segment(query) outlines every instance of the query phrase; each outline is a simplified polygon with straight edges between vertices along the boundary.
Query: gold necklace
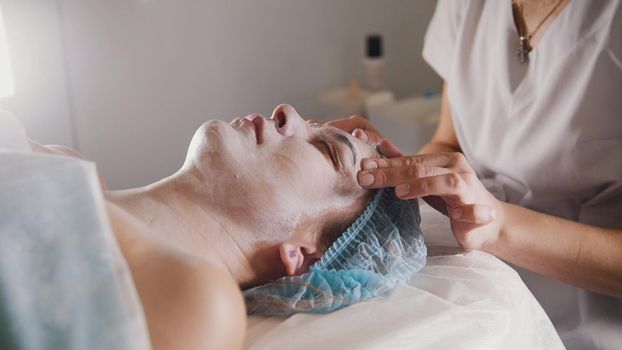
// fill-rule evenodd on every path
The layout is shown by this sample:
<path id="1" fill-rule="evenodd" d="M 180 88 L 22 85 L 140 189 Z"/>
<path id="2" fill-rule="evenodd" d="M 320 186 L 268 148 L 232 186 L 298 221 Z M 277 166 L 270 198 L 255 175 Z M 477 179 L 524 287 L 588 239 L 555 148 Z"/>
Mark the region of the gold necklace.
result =
<path id="1" fill-rule="evenodd" d="M 517 0 L 512 0 L 512 8 L 514 20 L 519 33 L 519 48 L 516 52 L 522 65 L 529 62 L 529 54 L 532 50 L 532 47 L 530 43 L 531 38 L 538 32 L 541 27 L 558 8 L 562 2 L 562 0 L 558 0 L 554 7 L 552 8 L 540 22 L 533 31 L 526 33 L 527 29 L 523 14 L 523 9 L 521 4 L 519 4 Z"/>

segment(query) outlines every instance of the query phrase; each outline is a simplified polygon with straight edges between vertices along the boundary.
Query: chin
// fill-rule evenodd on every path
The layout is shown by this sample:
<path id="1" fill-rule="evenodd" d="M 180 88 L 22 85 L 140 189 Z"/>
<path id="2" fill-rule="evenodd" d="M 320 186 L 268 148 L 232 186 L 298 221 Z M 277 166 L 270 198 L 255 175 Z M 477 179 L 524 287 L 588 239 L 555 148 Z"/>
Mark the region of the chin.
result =
<path id="1" fill-rule="evenodd" d="M 192 138 L 187 153 L 184 168 L 193 163 L 199 170 L 215 166 L 223 166 L 222 162 L 232 157 L 228 144 L 235 140 L 235 135 L 232 135 L 235 131 L 226 123 L 220 120 L 211 120 L 204 123 L 197 129 Z"/>
<path id="2" fill-rule="evenodd" d="M 239 132 L 233 128 L 230 124 L 220 120 L 212 120 L 206 122 L 198 129 L 193 138 L 193 144 L 195 138 L 199 139 L 201 145 L 209 150 L 225 151 L 230 148 L 238 147 L 241 140 L 241 136 Z"/>
<path id="3" fill-rule="evenodd" d="M 230 138 L 230 134 L 234 131 L 231 126 L 227 123 L 221 120 L 211 120 L 202 124 L 196 132 L 194 137 L 199 137 L 205 139 L 208 144 L 212 141 L 225 140 Z"/>

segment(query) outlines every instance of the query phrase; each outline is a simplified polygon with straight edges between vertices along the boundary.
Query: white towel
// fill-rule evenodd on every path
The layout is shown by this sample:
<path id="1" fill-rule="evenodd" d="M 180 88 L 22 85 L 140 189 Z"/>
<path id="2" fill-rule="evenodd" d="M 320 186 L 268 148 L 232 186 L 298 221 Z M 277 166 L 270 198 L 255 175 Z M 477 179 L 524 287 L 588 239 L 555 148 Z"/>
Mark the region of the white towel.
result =
<path id="1" fill-rule="evenodd" d="M 4 112 L 0 118 L 0 347 L 8 349 L 149 349 L 150 345 L 144 315 L 128 268 L 111 230 L 94 164 L 70 157 L 30 153 L 25 131 L 14 118 Z"/>

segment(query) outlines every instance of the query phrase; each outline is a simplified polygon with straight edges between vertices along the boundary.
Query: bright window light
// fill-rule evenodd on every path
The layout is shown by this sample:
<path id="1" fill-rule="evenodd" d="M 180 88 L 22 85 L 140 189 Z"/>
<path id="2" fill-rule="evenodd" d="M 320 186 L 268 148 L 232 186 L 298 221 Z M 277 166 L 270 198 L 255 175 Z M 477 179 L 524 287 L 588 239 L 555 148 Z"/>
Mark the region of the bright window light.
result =
<path id="1" fill-rule="evenodd" d="M 5 97 L 11 96 L 14 92 L 14 85 L 13 74 L 10 59 L 8 44 L 6 37 L 4 24 L 3 19 L 2 9 L 0 6 L 0 98 Z"/>

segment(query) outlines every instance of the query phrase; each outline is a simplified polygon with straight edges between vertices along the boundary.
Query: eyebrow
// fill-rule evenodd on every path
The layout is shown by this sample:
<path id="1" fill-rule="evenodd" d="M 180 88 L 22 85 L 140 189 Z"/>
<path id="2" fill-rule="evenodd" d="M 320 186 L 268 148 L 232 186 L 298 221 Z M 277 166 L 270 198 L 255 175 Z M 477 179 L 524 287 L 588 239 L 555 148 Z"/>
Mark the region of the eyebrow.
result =
<path id="1" fill-rule="evenodd" d="M 351 151 L 352 152 L 353 162 L 353 166 L 356 166 L 357 160 L 357 153 L 356 149 L 350 140 L 344 135 L 340 133 L 334 132 L 329 133 L 332 135 L 334 139 L 338 141 L 347 145 Z"/>

